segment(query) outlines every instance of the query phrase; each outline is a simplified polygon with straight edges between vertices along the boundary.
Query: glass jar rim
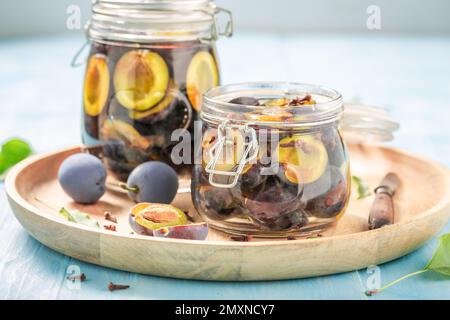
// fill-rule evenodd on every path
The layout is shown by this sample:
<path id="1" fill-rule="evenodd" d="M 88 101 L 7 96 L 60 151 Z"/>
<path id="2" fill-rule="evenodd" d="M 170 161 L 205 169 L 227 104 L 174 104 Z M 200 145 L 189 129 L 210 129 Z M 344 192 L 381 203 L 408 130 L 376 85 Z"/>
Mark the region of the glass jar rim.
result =
<path id="1" fill-rule="evenodd" d="M 248 82 L 215 87 L 204 94 L 203 102 L 200 114 L 200 119 L 213 124 L 218 124 L 229 121 L 252 125 L 276 127 L 305 127 L 318 126 L 336 122 L 341 118 L 343 111 L 343 98 L 339 92 L 329 87 L 313 84 L 290 82 Z M 249 97 L 261 99 L 302 98 L 309 94 L 316 100 L 315 104 L 296 106 L 257 106 L 229 103 L 232 99 L 240 97 Z"/>

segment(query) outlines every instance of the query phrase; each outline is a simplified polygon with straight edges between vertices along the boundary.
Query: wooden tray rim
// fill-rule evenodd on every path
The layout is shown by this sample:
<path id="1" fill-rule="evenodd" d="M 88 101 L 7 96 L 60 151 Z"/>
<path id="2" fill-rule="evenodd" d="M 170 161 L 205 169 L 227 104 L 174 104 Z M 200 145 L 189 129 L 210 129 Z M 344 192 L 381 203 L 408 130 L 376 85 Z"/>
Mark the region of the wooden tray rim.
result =
<path id="1" fill-rule="evenodd" d="M 82 146 L 78 146 L 32 156 L 13 167 L 7 175 L 5 182 L 5 190 L 9 200 L 14 202 L 28 211 L 45 219 L 47 219 L 70 228 L 74 228 L 96 234 L 100 234 L 109 237 L 121 237 L 132 239 L 168 243 L 190 245 L 196 246 L 203 245 L 225 247 L 247 247 L 270 246 L 272 247 L 290 245 L 297 245 L 301 243 L 305 243 L 304 239 L 299 239 L 287 241 L 271 240 L 265 240 L 252 242 L 199 240 L 169 239 L 145 236 L 143 235 L 118 233 L 102 229 L 96 229 L 57 218 L 56 214 L 51 214 L 34 206 L 22 197 L 16 189 L 16 184 L 17 178 L 24 169 L 30 165 L 45 158 L 53 156 L 59 153 L 74 153 L 81 150 Z M 377 234 L 388 233 L 395 227 L 407 227 L 438 212 L 447 208 L 450 216 L 450 169 L 444 165 L 437 162 L 401 149 L 383 146 L 375 146 L 378 148 L 391 151 L 401 155 L 417 159 L 421 161 L 425 161 L 432 165 L 445 176 L 445 182 L 447 186 L 447 192 L 440 202 L 431 208 L 419 214 L 412 219 L 406 222 L 401 222 L 375 230 L 370 230 L 347 234 L 319 238 L 308 238 L 307 244 L 318 244 L 334 240 L 347 240 L 356 239 L 363 234 L 374 236 Z"/>

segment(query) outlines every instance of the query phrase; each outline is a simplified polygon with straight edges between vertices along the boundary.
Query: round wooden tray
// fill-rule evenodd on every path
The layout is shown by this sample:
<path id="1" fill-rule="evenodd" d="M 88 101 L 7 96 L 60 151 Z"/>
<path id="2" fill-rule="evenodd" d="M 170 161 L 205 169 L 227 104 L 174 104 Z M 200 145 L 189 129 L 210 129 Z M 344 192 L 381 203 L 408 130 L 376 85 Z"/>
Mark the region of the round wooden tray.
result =
<path id="1" fill-rule="evenodd" d="M 359 200 L 353 196 L 346 214 L 335 226 L 322 233 L 322 237 L 293 240 L 272 240 L 256 239 L 250 242 L 231 241 L 228 236 L 212 229 L 206 241 L 196 241 L 154 238 L 132 234 L 127 221 L 127 213 L 132 204 L 124 194 L 112 189 L 95 205 L 83 206 L 75 204 L 64 193 L 57 183 L 57 171 L 60 164 L 70 154 L 78 152 L 81 148 L 74 148 L 50 154 L 35 156 L 16 166 L 9 174 L 6 181 L 6 191 L 15 216 L 30 234 L 45 245 L 62 253 L 87 262 L 118 269 L 146 274 L 191 279 L 216 280 L 263 280 L 296 278 L 336 273 L 358 269 L 392 260 L 416 249 L 441 229 L 448 221 L 450 214 L 450 175 L 449 170 L 431 161 L 396 149 L 358 145 L 349 145 L 352 172 L 365 180 L 373 189 L 387 172 L 395 172 L 401 177 L 401 185 L 395 197 L 396 223 L 377 230 L 367 231 L 367 216 L 374 196 Z M 102 224 L 112 224 L 104 219 L 104 211 L 109 210 L 119 217 L 117 232 L 91 228 L 69 222 L 59 216 L 56 209 L 63 206 L 72 209 L 78 209 L 88 213 Z M 194 214 L 189 192 L 180 192 L 174 202 L 175 205 Z"/>

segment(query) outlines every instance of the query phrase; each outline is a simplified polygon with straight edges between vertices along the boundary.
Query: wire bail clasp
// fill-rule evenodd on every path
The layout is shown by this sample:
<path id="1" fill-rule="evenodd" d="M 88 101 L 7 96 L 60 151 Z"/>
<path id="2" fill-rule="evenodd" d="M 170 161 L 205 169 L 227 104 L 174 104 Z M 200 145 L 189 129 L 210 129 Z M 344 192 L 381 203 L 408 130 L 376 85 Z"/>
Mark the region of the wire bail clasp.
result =
<path id="1" fill-rule="evenodd" d="M 85 35 L 88 40 L 79 48 L 72 58 L 70 64 L 72 68 L 77 68 L 82 66 L 86 64 L 87 59 L 85 55 L 82 59 L 82 57 L 84 53 L 88 48 L 90 44 L 89 36 L 89 32 L 91 25 L 91 21 L 88 21 L 84 27 L 84 29 Z"/>
<path id="2" fill-rule="evenodd" d="M 212 11 L 208 10 L 200 10 L 211 16 L 212 23 L 211 28 L 211 35 L 208 37 L 203 37 L 202 40 L 205 41 L 213 41 L 218 40 L 219 37 L 226 37 L 228 38 L 232 36 L 234 32 L 234 25 L 232 13 L 231 11 L 217 6 L 214 4 L 209 4 Z M 218 16 L 223 13 L 226 17 L 225 27 L 222 31 L 219 26 Z"/>
<path id="3" fill-rule="evenodd" d="M 255 130 L 246 124 L 244 125 L 231 124 L 228 120 L 221 123 L 218 128 L 217 142 L 213 145 L 209 151 L 210 156 L 210 160 L 207 164 L 205 170 L 209 175 L 209 182 L 212 186 L 222 188 L 232 188 L 237 184 L 239 177 L 247 164 L 256 159 L 259 150 L 259 146 Z M 242 134 L 244 138 L 244 151 L 240 159 L 236 159 L 236 166 L 230 171 L 222 170 L 218 170 L 217 167 L 219 159 L 223 159 L 223 156 L 227 157 L 228 155 L 223 153 L 229 150 L 226 146 L 231 146 L 233 152 L 236 152 L 234 139 L 231 134 L 232 130 L 239 130 Z M 225 177 L 226 184 L 215 180 L 215 176 L 219 176 Z M 232 182 L 228 182 L 229 178 L 232 178 Z"/>

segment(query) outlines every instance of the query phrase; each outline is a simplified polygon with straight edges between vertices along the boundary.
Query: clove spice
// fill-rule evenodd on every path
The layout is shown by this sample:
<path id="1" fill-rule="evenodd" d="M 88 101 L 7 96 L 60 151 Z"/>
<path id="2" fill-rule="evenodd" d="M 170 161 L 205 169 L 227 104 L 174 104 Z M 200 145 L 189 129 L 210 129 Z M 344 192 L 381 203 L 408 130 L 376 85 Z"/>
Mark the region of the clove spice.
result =
<path id="1" fill-rule="evenodd" d="M 131 286 L 127 285 L 115 284 L 111 282 L 110 282 L 108 286 L 109 291 L 114 292 L 112 291 L 119 290 L 124 290 L 129 288 Z"/>
<path id="2" fill-rule="evenodd" d="M 114 225 L 104 225 L 104 228 L 107 230 L 112 231 L 116 231 L 116 226 Z"/>
<path id="3" fill-rule="evenodd" d="M 79 280 L 77 281 L 84 282 L 86 279 L 86 277 L 84 273 L 83 273 L 79 275 L 71 275 L 67 276 L 67 280 L 74 281 L 72 282 Z"/>
<path id="4" fill-rule="evenodd" d="M 110 211 L 105 211 L 104 215 L 105 220 L 107 220 L 117 224 L 118 222 L 117 217 L 113 215 Z"/>

